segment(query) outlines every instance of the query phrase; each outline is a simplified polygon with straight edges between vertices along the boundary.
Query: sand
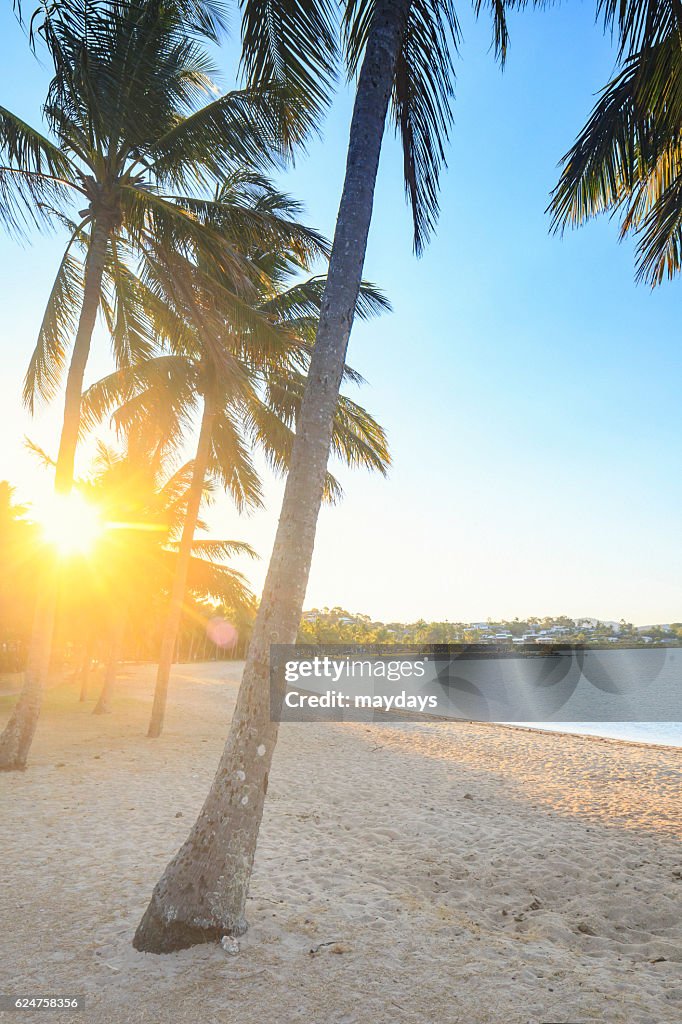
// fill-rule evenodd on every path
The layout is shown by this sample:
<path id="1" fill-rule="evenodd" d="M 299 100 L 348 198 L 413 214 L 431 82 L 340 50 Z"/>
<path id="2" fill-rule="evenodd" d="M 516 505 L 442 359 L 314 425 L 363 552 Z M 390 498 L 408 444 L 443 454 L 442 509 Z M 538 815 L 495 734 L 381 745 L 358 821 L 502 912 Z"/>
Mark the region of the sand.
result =
<path id="1" fill-rule="evenodd" d="M 425 1022 L 512 1024 L 551 1022 L 666 1024 L 682 1021 L 682 881 L 680 752 L 674 749 L 476 724 L 303 724 L 282 726 L 248 905 L 251 926 L 236 957 L 209 945 L 162 957 L 134 952 L 129 942 L 155 881 L 191 825 L 211 781 L 231 712 L 241 665 L 178 666 L 174 676 L 167 732 L 159 741 L 144 738 L 154 670 L 142 666 L 125 669 L 114 713 L 94 718 L 67 684 L 52 689 L 27 772 L 1 776 L 0 992 L 78 994 L 87 1000 L 83 1013 L 5 1014 L 11 1021 L 70 1019 L 83 1024 L 229 1022 L 244 1024 L 359 1024 Z"/>

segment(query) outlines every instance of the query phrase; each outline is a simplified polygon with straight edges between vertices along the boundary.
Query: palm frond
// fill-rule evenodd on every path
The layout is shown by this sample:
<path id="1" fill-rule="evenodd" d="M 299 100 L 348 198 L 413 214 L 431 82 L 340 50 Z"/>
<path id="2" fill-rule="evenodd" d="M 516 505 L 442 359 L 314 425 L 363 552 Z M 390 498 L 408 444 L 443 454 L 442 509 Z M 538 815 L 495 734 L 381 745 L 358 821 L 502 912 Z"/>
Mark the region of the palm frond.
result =
<path id="1" fill-rule="evenodd" d="M 332 0 L 239 0 L 242 17 L 242 62 L 248 86 L 278 85 L 286 105 L 279 121 L 282 140 L 290 148 L 302 141 L 309 132 L 318 126 L 321 114 L 331 101 L 338 62 L 337 14 Z"/>
<path id="2" fill-rule="evenodd" d="M 474 0 L 474 11 L 479 17 L 484 5 L 488 7 L 493 25 L 493 46 L 495 55 L 500 62 L 501 66 L 505 65 L 509 41 L 509 35 L 507 23 L 507 8 L 517 8 L 525 6 L 526 0 Z M 536 5 L 541 5 L 545 0 L 536 0 Z"/>
<path id="3" fill-rule="evenodd" d="M 35 347 L 24 379 L 23 402 L 32 414 L 39 402 L 48 402 L 54 398 L 61 384 L 70 345 L 76 331 L 83 299 L 83 264 L 73 255 L 69 244 L 62 259 L 49 296 Z"/>
<path id="4" fill-rule="evenodd" d="M 306 265 L 316 259 L 329 256 L 329 243 L 318 231 L 292 219 L 266 208 L 264 204 L 251 202 L 251 196 L 246 196 L 247 201 L 208 200 L 203 198 L 179 197 L 176 201 L 180 208 L 189 212 L 201 223 L 220 233 L 245 255 L 266 250 L 285 251 L 290 250 L 302 264 Z"/>
<path id="5" fill-rule="evenodd" d="M 183 504 L 186 500 L 192 480 L 194 466 L 194 462 L 191 460 L 179 466 L 175 471 L 168 475 L 158 493 L 158 500 L 160 507 L 169 508 Z M 206 486 L 210 488 L 210 483 Z"/>
<path id="6" fill-rule="evenodd" d="M 445 165 L 445 149 L 453 119 L 451 107 L 455 76 L 450 49 L 458 44 L 459 28 L 454 7 L 450 0 L 413 0 L 410 6 L 407 29 L 397 63 L 393 93 L 393 106 L 395 122 L 402 144 L 405 187 L 413 218 L 415 252 L 420 255 L 436 223 L 439 210 L 438 190 L 441 170 Z"/>
<path id="7" fill-rule="evenodd" d="M 445 163 L 445 148 L 452 123 L 452 101 L 455 77 L 452 55 L 459 43 L 460 31 L 454 5 L 450 0 L 413 0 L 408 11 L 408 21 L 396 67 L 392 99 L 393 118 L 402 144 L 406 195 L 412 211 L 415 252 L 421 253 L 435 225 L 439 210 L 438 190 L 441 170 Z M 371 26 L 375 3 L 371 0 L 347 0 L 343 23 L 345 51 L 350 75 L 357 72 Z"/>
<path id="8" fill-rule="evenodd" d="M 77 187 L 77 172 L 69 158 L 60 148 L 31 126 L 4 107 L 0 106 L 0 161 L 32 175 L 55 179 L 57 183 L 73 188 Z"/>
<path id="9" fill-rule="evenodd" d="M 633 58 L 604 89 L 587 122 L 571 149 L 562 159 L 563 169 L 559 183 L 553 192 L 550 207 L 554 229 L 579 224 L 600 213 L 617 207 L 646 175 L 664 141 L 662 133 L 657 130 L 655 120 L 638 99 L 639 62 Z"/>
<path id="10" fill-rule="evenodd" d="M 350 467 L 360 467 L 386 475 L 391 463 L 385 431 L 368 411 L 345 396 L 340 396 L 336 414 L 332 439 L 332 452 Z"/>
<path id="11" fill-rule="evenodd" d="M 320 311 L 327 279 L 325 275 L 318 275 L 296 283 L 284 290 L 277 290 L 276 294 L 262 303 L 260 307 L 264 312 L 276 317 L 278 321 L 291 325 L 300 322 L 302 318 L 312 318 L 315 325 Z M 366 320 L 391 311 L 391 304 L 383 291 L 371 282 L 363 281 L 360 286 L 355 315 L 361 319 Z"/>
<path id="12" fill-rule="evenodd" d="M 294 438 L 294 429 L 302 404 L 306 377 L 289 369 L 284 374 L 274 370 L 267 376 L 265 400 L 249 405 L 247 420 L 251 441 L 262 450 L 268 463 L 275 472 L 282 473 L 288 469 Z M 332 429 L 332 451 L 346 464 L 352 467 L 362 467 L 386 474 L 390 461 L 385 432 L 368 412 L 342 394 L 339 398 Z M 329 498 L 334 491 L 338 499 L 341 493 L 339 485 L 330 484 Z"/>
<path id="13" fill-rule="evenodd" d="M 215 43 L 219 42 L 222 36 L 227 32 L 229 25 L 228 11 L 226 5 L 220 0 L 174 0 L 178 13 L 178 20 L 191 31 L 196 32 Z"/>
<path id="14" fill-rule="evenodd" d="M 672 279 L 682 269 L 682 175 L 679 171 L 668 186 L 661 189 L 660 193 L 641 223 L 640 234 L 637 250 L 637 276 L 653 285 L 660 284 L 666 276 Z"/>
<path id="15" fill-rule="evenodd" d="M 0 219 L 10 233 L 19 238 L 25 237 L 30 228 L 52 226 L 47 207 L 56 206 L 63 208 L 71 201 L 72 196 L 83 191 L 75 184 L 76 178 L 73 166 L 67 156 L 45 137 L 5 108 L 0 107 Z"/>
<path id="16" fill-rule="evenodd" d="M 56 464 L 54 458 L 49 455 L 43 448 L 26 436 L 24 439 L 24 444 L 27 450 L 34 456 L 35 456 L 43 468 L 52 469 L 54 468 Z"/>
<path id="17" fill-rule="evenodd" d="M 193 330 L 195 341 L 188 340 L 187 352 L 208 351 L 216 372 L 230 372 L 235 380 L 244 373 L 246 365 L 257 366 L 277 355 L 291 350 L 297 343 L 285 326 L 276 325 L 253 302 L 241 297 L 240 288 L 245 288 L 242 280 L 236 290 L 229 276 L 222 273 L 215 266 L 207 271 L 180 257 L 170 255 L 160 246 L 154 254 L 146 253 L 144 274 L 147 284 L 165 298 Z M 172 347 L 177 351 L 180 345 L 171 338 Z M 254 296 L 255 288 L 251 282 L 247 282 Z M 244 265 L 245 274 L 251 273 L 249 266 Z M 243 264 L 238 256 L 240 270 Z"/>
<path id="18" fill-rule="evenodd" d="M 176 253 L 193 262 L 199 255 L 232 277 L 242 287 L 248 287 L 251 273 L 243 256 L 231 240 L 226 239 L 219 226 L 212 222 L 212 208 L 210 204 L 200 205 L 193 210 L 189 209 L 190 201 L 186 200 L 184 205 L 160 195 L 149 189 L 126 185 L 121 191 L 121 203 L 126 223 L 126 230 L 132 245 L 138 252 Z"/>
<path id="19" fill-rule="evenodd" d="M 252 559 L 259 559 L 258 553 L 247 542 L 231 540 L 199 539 L 193 541 L 192 550 L 196 555 L 213 562 L 218 562 L 233 556 L 246 556 Z"/>
<path id="20" fill-rule="evenodd" d="M 682 4 L 677 0 L 598 0 L 597 13 L 603 17 L 606 28 L 616 28 L 619 36 L 619 52 L 620 56 L 632 51 L 642 51 L 654 47 L 666 38 L 682 32 Z"/>
<path id="21" fill-rule="evenodd" d="M 190 558 L 187 580 L 187 589 L 196 596 L 210 598 L 232 606 L 249 606 L 254 599 L 244 574 L 228 566 L 220 565 L 198 557 Z"/>
<path id="22" fill-rule="evenodd" d="M 82 418 L 84 431 L 92 430 L 110 415 L 118 432 L 128 436 L 132 430 L 153 427 L 171 447 L 179 443 L 192 420 L 197 408 L 196 373 L 192 364 L 182 356 L 170 354 L 153 357 L 141 363 L 122 368 L 96 382 L 87 389 L 82 398 Z"/>
<path id="23" fill-rule="evenodd" d="M 682 120 L 682 38 L 674 35 L 653 44 L 647 50 L 628 57 L 619 72 L 603 91 L 578 139 L 564 159 L 561 177 L 551 199 L 552 226 L 556 230 L 578 225 L 601 213 L 621 214 L 621 238 L 630 233 L 637 237 L 637 276 L 655 285 L 680 270 L 682 208 L 675 205 L 682 202 L 682 145 L 678 127 Z"/>
<path id="24" fill-rule="evenodd" d="M 152 143 L 146 154 L 158 179 L 180 189 L 205 184 L 213 179 L 219 181 L 241 166 L 261 167 L 274 166 L 280 163 L 283 155 L 279 119 L 280 102 L 275 89 L 232 91 L 178 121 L 170 130 Z"/>
<path id="25" fill-rule="evenodd" d="M 251 450 L 244 437 L 234 411 L 228 409 L 215 419 L 212 435 L 212 445 L 210 465 L 210 472 L 230 494 L 238 510 L 261 508 L 263 503 L 261 480 L 253 462 Z"/>
<path id="26" fill-rule="evenodd" d="M 344 494 L 343 488 L 337 478 L 327 469 L 325 476 L 323 494 L 323 503 L 330 505 L 335 505 L 340 503 L 343 498 Z"/>
<path id="27" fill-rule="evenodd" d="M 150 358 L 156 347 L 153 322 L 150 316 L 149 296 L 138 277 L 124 260 L 118 241 L 114 237 L 110 242 L 108 259 L 105 271 L 106 290 L 110 292 L 110 300 L 102 303 L 105 318 L 111 339 L 112 349 L 117 366 L 124 366 Z"/>
<path id="28" fill-rule="evenodd" d="M 259 407 L 253 406 L 249 411 L 250 433 L 251 441 L 262 449 L 268 464 L 273 471 L 280 475 L 285 473 L 289 466 L 294 440 L 294 431 L 288 423 L 270 407 L 263 403 Z M 323 493 L 323 501 L 329 504 L 338 503 L 343 496 L 343 490 L 339 482 L 330 471 L 326 469 Z"/>

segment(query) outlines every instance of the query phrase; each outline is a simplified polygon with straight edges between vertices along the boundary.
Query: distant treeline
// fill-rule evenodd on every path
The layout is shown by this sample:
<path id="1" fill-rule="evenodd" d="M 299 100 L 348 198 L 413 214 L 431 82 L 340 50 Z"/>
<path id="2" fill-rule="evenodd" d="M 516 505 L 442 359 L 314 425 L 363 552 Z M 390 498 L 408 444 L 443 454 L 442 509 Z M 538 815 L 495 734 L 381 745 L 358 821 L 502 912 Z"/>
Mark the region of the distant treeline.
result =
<path id="1" fill-rule="evenodd" d="M 428 622 L 422 619 L 410 623 L 377 621 L 364 614 L 350 612 L 340 607 L 304 611 L 298 637 L 298 643 L 321 644 L 345 643 L 382 644 L 399 643 L 428 644 L 451 643 L 493 643 L 497 645 L 527 643 L 621 644 L 625 646 L 660 644 L 676 644 L 682 642 L 682 626 L 680 622 L 639 627 L 623 620 L 619 622 L 604 622 L 594 619 L 572 619 L 566 616 L 505 620 L 470 623 L 444 621 Z"/>
<path id="2" fill-rule="evenodd" d="M 664 645 L 682 643 L 682 622 L 638 627 L 623 620 L 616 623 L 589 619 L 573 620 L 566 616 L 490 621 L 478 623 L 418 620 L 412 623 L 384 622 L 338 607 L 304 611 L 297 639 L 300 644 L 391 644 L 494 643 L 499 646 L 519 641 L 530 643 L 556 642 L 581 644 Z M 238 659 L 245 658 L 256 608 L 235 609 L 207 602 L 195 602 L 187 611 L 176 648 L 175 662 Z M 22 586 L 11 595 L 0 585 L 0 672 L 23 671 L 29 641 L 34 595 L 25 575 Z M 82 611 L 72 610 L 62 621 L 60 642 L 55 645 L 55 667 L 76 663 L 81 656 L 103 661 L 106 657 L 107 636 Z M 123 660 L 153 662 L 157 660 L 163 622 L 163 609 L 161 601 L 158 607 L 150 607 L 148 617 L 129 623 L 123 650 Z M 227 648 L 213 642 L 211 624 L 217 621 L 230 621 L 236 628 L 236 639 Z"/>

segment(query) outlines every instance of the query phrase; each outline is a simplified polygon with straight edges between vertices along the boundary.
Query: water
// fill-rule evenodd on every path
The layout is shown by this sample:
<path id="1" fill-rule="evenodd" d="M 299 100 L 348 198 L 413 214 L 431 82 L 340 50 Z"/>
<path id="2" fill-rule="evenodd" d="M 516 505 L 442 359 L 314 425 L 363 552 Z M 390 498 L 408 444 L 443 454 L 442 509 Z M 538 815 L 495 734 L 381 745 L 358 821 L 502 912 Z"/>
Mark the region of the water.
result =
<path id="1" fill-rule="evenodd" d="M 439 703 L 439 713 L 447 707 L 446 700 L 455 708 L 468 711 L 467 717 L 522 724 L 560 732 L 602 736 L 618 739 L 682 747 L 682 648 L 671 648 L 568 651 L 543 659 L 524 656 L 467 661 L 466 656 L 455 662 L 450 678 L 451 685 Z M 457 683 L 454 673 L 470 685 L 468 691 Z"/>
<path id="2" fill-rule="evenodd" d="M 498 652 L 454 647 L 434 646 L 425 658 L 425 650 L 418 647 L 410 658 L 421 664 L 422 672 L 403 672 L 397 661 L 386 661 L 385 649 L 362 649 L 362 656 L 342 660 L 342 675 L 334 677 L 334 684 L 350 704 L 328 705 L 329 711 L 313 710 L 313 720 L 345 720 L 354 696 L 370 702 L 356 706 L 367 710 L 352 713 L 352 720 L 376 721 L 373 700 L 400 697 L 414 701 L 402 707 L 419 709 L 419 717 L 518 724 L 557 732 L 589 735 L 682 748 L 682 646 L 638 648 L 576 648 L 565 645 L 543 650 Z M 304 673 L 304 689 L 314 694 L 334 694 L 326 670 Z M 295 709 L 288 720 L 307 720 Z M 377 666 L 387 667 L 395 674 L 374 672 Z"/>
<path id="3" fill-rule="evenodd" d="M 597 689 L 582 690 L 582 703 L 573 700 L 580 690 L 573 695 L 569 706 L 586 710 L 592 706 L 597 713 L 605 712 L 605 721 L 556 721 L 528 723 L 529 726 L 557 732 L 587 735 L 677 747 L 682 747 L 682 722 L 664 720 L 673 708 L 679 709 L 679 699 L 682 692 L 682 652 L 679 648 L 655 649 L 640 648 L 632 650 L 601 650 L 584 652 L 584 667 L 588 669 L 591 663 L 596 662 L 600 670 L 602 684 L 605 675 L 612 684 L 617 679 L 618 697 L 628 699 L 623 706 L 636 710 L 639 700 L 646 700 L 649 711 L 661 720 L 655 721 L 608 721 L 608 698 L 614 694 L 599 693 L 600 680 L 597 675 Z"/>
<path id="4" fill-rule="evenodd" d="M 567 722 L 562 724 L 552 723 L 527 723 L 529 727 L 564 733 L 591 735 L 624 740 L 678 747 L 682 747 L 682 722 L 589 722 L 573 723 Z"/>

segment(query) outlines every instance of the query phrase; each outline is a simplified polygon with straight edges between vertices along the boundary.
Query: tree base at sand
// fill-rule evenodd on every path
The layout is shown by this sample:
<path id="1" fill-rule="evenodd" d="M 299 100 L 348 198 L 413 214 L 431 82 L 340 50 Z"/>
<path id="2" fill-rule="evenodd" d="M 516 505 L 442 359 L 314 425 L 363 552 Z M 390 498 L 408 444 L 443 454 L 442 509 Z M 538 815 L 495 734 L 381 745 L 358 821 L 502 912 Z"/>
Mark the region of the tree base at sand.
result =
<path id="1" fill-rule="evenodd" d="M 40 702 L 31 701 L 26 694 L 20 698 L 7 725 L 0 738 L 0 771 L 25 770 L 28 756 L 40 711 Z"/>
<path id="2" fill-rule="evenodd" d="M 270 721 L 269 690 L 258 685 L 260 673 L 267 670 L 267 662 L 256 662 L 256 670 L 246 670 L 239 694 L 228 739 L 213 784 L 199 816 L 186 841 L 168 866 L 153 892 L 151 900 L 134 936 L 133 945 L 138 950 L 164 954 L 204 942 L 217 942 L 225 935 L 239 936 L 247 930 L 245 907 L 258 834 L 268 783 L 268 773 L 277 737 L 278 723 Z"/>

